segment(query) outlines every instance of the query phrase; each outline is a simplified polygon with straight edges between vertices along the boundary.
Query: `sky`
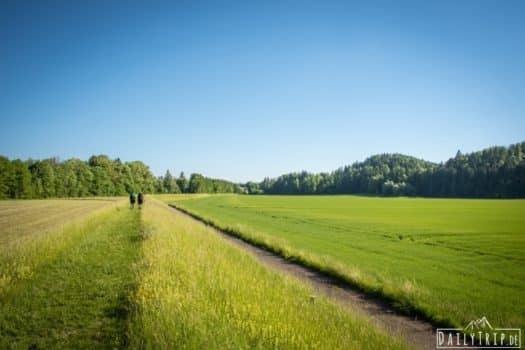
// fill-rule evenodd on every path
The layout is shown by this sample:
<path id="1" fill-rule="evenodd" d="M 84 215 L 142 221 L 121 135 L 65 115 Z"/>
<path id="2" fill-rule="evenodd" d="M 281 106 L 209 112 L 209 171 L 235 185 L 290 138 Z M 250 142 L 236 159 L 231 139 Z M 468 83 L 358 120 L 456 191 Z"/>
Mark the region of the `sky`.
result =
<path id="1" fill-rule="evenodd" d="M 92 154 L 103 154 L 126 161 L 143 160 L 157 176 L 169 169 L 174 174 L 198 172 L 208 176 L 238 181 L 259 180 L 294 171 L 329 171 L 379 153 L 402 153 L 437 162 L 453 157 L 457 151 L 470 152 L 496 145 L 507 145 L 525 140 L 525 1 L 292 1 L 52 1 L 0 0 L 0 153 L 12 159 L 39 159 L 51 157 L 88 159 Z"/>

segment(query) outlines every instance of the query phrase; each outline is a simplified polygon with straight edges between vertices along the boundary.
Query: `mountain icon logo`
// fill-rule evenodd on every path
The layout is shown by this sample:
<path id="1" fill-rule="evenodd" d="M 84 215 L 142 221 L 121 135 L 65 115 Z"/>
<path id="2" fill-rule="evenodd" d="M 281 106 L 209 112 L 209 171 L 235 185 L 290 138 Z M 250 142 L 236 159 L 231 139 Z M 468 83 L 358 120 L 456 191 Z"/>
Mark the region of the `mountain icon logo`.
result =
<path id="1" fill-rule="evenodd" d="M 488 329 L 493 329 L 493 328 L 485 316 L 483 316 L 483 317 L 477 320 L 473 320 L 467 324 L 464 328 L 464 330 L 468 330 L 473 331 L 471 330 Z"/>
<path id="2" fill-rule="evenodd" d="M 472 320 L 464 328 L 436 328 L 436 349 L 468 349 L 474 348 L 491 349 L 522 349 L 521 337 L 522 333 L 522 328 L 515 328 L 507 327 L 503 328 L 493 327 L 488 320 L 486 316 Z"/>

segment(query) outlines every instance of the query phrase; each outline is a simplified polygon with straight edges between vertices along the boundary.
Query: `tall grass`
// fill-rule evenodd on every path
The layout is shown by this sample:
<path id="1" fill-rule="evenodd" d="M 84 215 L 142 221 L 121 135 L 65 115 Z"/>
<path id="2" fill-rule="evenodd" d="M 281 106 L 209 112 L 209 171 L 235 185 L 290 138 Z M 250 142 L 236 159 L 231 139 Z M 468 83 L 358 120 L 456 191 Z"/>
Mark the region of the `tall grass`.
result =
<path id="1" fill-rule="evenodd" d="M 295 280 L 264 268 L 251 256 L 226 242 L 209 229 L 179 214 L 157 201 L 151 199 L 142 211 L 144 242 L 139 284 L 133 300 L 137 310 L 131 322 L 130 333 L 131 347 L 143 349 L 251 349 L 255 348 L 318 349 L 390 349 L 405 348 L 403 344 L 388 337 L 358 315 L 352 315 L 317 295 L 309 288 Z"/>

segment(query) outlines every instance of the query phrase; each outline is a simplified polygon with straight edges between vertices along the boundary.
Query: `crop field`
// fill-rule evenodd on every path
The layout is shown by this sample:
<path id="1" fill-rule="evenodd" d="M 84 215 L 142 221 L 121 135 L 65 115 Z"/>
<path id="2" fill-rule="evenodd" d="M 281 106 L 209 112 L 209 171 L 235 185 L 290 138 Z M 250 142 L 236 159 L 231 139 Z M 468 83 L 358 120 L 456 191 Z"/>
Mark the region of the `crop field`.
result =
<path id="1" fill-rule="evenodd" d="M 6 201 L 0 203 L 12 225 L 0 227 L 0 235 L 3 239 L 0 263 L 0 349 L 105 348 L 157 349 L 172 348 L 203 349 L 279 348 L 296 349 L 403 349 L 408 347 L 402 340 L 390 337 L 367 320 L 365 316 L 344 310 L 323 297 L 315 294 L 311 288 L 290 277 L 263 267 L 250 255 L 227 242 L 210 229 L 175 211 L 160 201 L 150 198 L 142 210 L 130 209 L 124 199 L 113 199 L 109 201 Z M 16 225 L 16 217 L 24 229 L 12 230 Z"/>
<path id="2" fill-rule="evenodd" d="M 24 280 L 31 276 L 40 264 L 55 257 L 61 249 L 71 243 L 83 225 L 88 223 L 90 217 L 122 203 L 122 199 L 109 199 L 53 200 L 16 201 L 0 201 L 0 297 L 9 289 L 13 287 L 18 280 Z"/>
<path id="3" fill-rule="evenodd" d="M 2 234 L 0 236 L 0 244 L 3 246 L 12 244 L 29 235 L 39 234 L 64 225 L 120 200 L 116 198 L 96 198 L 94 199 L 61 199 L 39 200 L 24 200 L 0 201 L 0 225 Z"/>
<path id="4" fill-rule="evenodd" d="M 9 211 L 8 217 L 11 225 L 2 226 L 0 234 L 4 239 L 0 251 L 0 349 L 53 348 L 94 348 L 106 343 L 107 347 L 121 342 L 114 330 L 122 328 L 121 322 L 105 315 L 112 310 L 118 310 L 119 299 L 133 275 L 130 268 L 133 257 L 132 243 L 126 246 L 124 237 L 138 233 L 138 214 L 122 210 L 123 199 L 105 200 L 69 200 L 7 201 L 1 202 L 3 213 Z"/>
<path id="5" fill-rule="evenodd" d="M 416 198 L 381 198 L 346 196 L 261 196 L 213 195 L 193 199 L 185 197 L 160 196 L 167 203 L 172 203 L 213 225 L 280 254 L 288 258 L 323 271 L 345 280 L 365 291 L 385 298 L 401 309 L 422 314 L 435 322 L 461 327 L 471 320 L 485 316 L 495 325 L 524 328 L 525 324 L 525 254 L 525 200 L 422 199 Z"/>

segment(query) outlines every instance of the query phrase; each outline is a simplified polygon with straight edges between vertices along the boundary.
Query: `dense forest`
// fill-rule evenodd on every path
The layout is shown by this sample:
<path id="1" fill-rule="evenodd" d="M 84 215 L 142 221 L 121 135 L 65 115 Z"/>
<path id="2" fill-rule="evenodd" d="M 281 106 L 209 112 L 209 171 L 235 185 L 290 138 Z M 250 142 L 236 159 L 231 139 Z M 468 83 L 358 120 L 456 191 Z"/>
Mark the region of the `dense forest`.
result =
<path id="1" fill-rule="evenodd" d="M 364 161 L 340 168 L 330 173 L 311 174 L 305 171 L 283 175 L 275 179 L 266 178 L 261 183 L 251 182 L 242 185 L 223 180 L 209 178 L 193 173 L 188 180 L 182 172 L 177 179 L 167 170 L 164 176 L 155 177 L 147 165 L 139 161 L 122 162 L 118 159 L 113 160 L 104 155 L 92 156 L 87 162 L 77 159 L 70 159 L 62 162 L 55 158 L 40 160 L 11 160 L 0 155 L 0 199 L 12 198 L 16 199 L 35 198 L 101 196 L 125 195 L 131 191 L 150 193 L 225 193 L 272 194 L 357 194 L 393 196 L 462 197 L 502 198 L 525 197 L 525 141 L 508 147 L 492 147 L 478 152 L 462 154 L 459 150 L 455 157 L 439 164 L 400 154 L 385 154 L 372 156 Z"/>
<path id="2" fill-rule="evenodd" d="M 114 196 L 125 195 L 132 191 L 150 193 L 178 193 L 183 192 L 194 193 L 207 192 L 211 193 L 220 192 L 240 192 L 240 186 L 227 181 L 207 178 L 199 174 L 192 174 L 188 180 L 182 172 L 177 179 L 168 172 L 163 176 L 155 177 L 147 165 L 140 161 L 122 162 L 118 159 L 113 160 L 103 154 L 89 158 L 88 162 L 77 159 L 70 159 L 62 162 L 55 158 L 40 160 L 11 160 L 0 155 L 0 199 L 12 198 L 17 199 L 67 197 L 106 196 Z"/>
<path id="3" fill-rule="evenodd" d="M 274 179 L 265 178 L 261 183 L 247 183 L 245 188 L 250 193 L 285 194 L 360 194 L 390 196 L 467 197 L 506 198 L 525 197 L 525 141 L 508 147 L 493 147 L 477 152 L 463 155 L 459 150 L 455 157 L 443 163 L 438 164 L 399 154 L 385 154 L 372 156 L 364 161 L 340 168 L 330 173 L 315 174 L 304 172 L 287 174 Z"/>

